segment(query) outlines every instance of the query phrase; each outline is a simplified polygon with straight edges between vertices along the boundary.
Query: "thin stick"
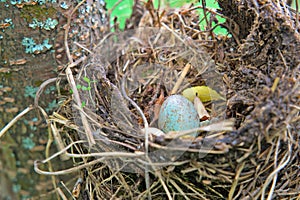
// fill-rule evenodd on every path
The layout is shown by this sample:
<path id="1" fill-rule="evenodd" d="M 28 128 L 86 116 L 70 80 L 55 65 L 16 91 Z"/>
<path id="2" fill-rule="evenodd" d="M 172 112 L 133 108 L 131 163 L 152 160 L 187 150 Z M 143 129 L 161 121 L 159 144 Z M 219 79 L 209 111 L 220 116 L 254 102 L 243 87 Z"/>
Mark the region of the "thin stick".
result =
<path id="1" fill-rule="evenodd" d="M 60 188 L 56 188 L 56 190 L 61 198 L 63 200 L 68 200 L 68 199 L 64 194 L 63 192 Z M 64 187 L 65 187 L 65 186 L 64 185 Z"/>
<path id="2" fill-rule="evenodd" d="M 103 125 L 98 122 L 86 113 L 85 112 L 81 107 L 75 104 L 73 106 L 81 112 L 90 120 L 94 123 L 101 128 L 103 128 Z M 108 135 L 103 132 L 99 132 L 100 134 L 106 137 L 108 137 L 106 136 Z"/>
<path id="3" fill-rule="evenodd" d="M 59 132 L 56 127 L 55 124 L 51 123 L 49 123 L 50 125 L 50 127 L 52 131 L 54 139 L 55 139 L 57 148 L 60 150 L 64 149 L 65 147 L 63 143 L 63 141 L 60 134 L 59 133 Z M 65 155 L 66 154 L 61 154 L 60 158 L 63 162 L 64 161 L 69 159 L 70 158 Z"/>
<path id="4" fill-rule="evenodd" d="M 73 9 L 71 13 L 68 17 L 67 19 L 67 23 L 65 27 L 65 30 L 64 41 L 66 54 L 70 63 L 73 63 L 73 60 L 71 56 L 69 47 L 68 46 L 68 35 L 70 27 L 71 19 L 72 16 L 75 12 L 86 0 L 81 1 L 74 9 Z"/>
<path id="5" fill-rule="evenodd" d="M 171 92 L 171 95 L 175 94 L 178 90 L 183 81 L 187 74 L 190 69 L 191 65 L 188 63 L 187 63 L 182 71 L 182 72 L 179 78 L 175 84 Z"/>
<path id="6" fill-rule="evenodd" d="M 67 66 L 66 71 L 66 75 L 69 83 L 73 92 L 74 98 L 74 99 L 76 103 L 79 107 L 81 106 L 81 102 L 80 98 L 72 72 L 69 66 L 68 68 Z M 87 119 L 85 115 L 81 112 L 79 112 L 80 114 L 81 120 L 86 134 L 89 145 L 91 148 L 91 146 L 96 144 L 96 143 L 92 134 L 92 132 Z"/>
<path id="7" fill-rule="evenodd" d="M 90 50 L 82 45 L 75 41 L 74 40 L 74 44 L 78 46 L 83 49 L 89 53 L 93 55 L 94 53 Z"/>
<path id="8" fill-rule="evenodd" d="M 104 158 L 100 158 L 102 159 L 97 159 L 92 161 L 85 164 L 70 168 L 71 169 L 67 169 L 59 171 L 52 172 L 46 171 L 39 169 L 39 166 L 41 163 L 37 161 L 34 162 L 34 169 L 36 173 L 44 175 L 63 175 L 71 173 L 75 173 L 82 169 L 87 168 L 89 166 L 91 166 L 104 160 Z"/>
<path id="9" fill-rule="evenodd" d="M 270 189 L 269 192 L 267 199 L 267 200 L 271 200 L 274 192 L 277 181 L 278 175 L 278 173 L 276 173 L 273 178 L 273 181 Z M 274 156 L 274 168 L 276 168 L 277 167 L 278 157 L 280 146 L 280 139 L 278 138 L 277 144 L 275 150 L 276 148 Z M 263 196 L 262 196 L 263 198 L 265 197 Z"/>
<path id="10" fill-rule="evenodd" d="M 167 139 L 174 139 L 182 136 L 187 135 L 196 131 L 231 131 L 233 130 L 234 120 L 232 119 L 228 119 L 226 120 L 222 120 L 224 121 L 214 123 L 206 126 L 204 126 L 197 128 L 181 131 L 171 131 L 166 134 L 164 138 Z"/>
<path id="11" fill-rule="evenodd" d="M 53 141 L 53 134 L 52 136 L 51 131 L 50 124 L 52 123 L 49 123 L 49 118 L 47 114 L 43 108 L 39 106 L 37 108 L 39 109 L 47 123 L 48 129 L 48 140 L 46 145 L 45 154 L 45 155 L 47 159 L 50 155 L 50 151 L 51 145 Z M 56 182 L 57 184 L 56 178 L 55 176 L 51 176 L 52 184 L 54 188 L 58 188 Z M 53 167 L 51 162 L 49 160 L 48 165 L 48 169 L 51 173 L 53 171 Z M 58 199 L 59 197 L 59 192 L 60 191 L 56 190 L 56 195 Z"/>
<path id="12" fill-rule="evenodd" d="M 276 167 L 272 173 L 268 176 L 260 192 L 261 194 L 261 199 L 264 199 L 266 190 L 269 185 L 269 184 L 273 178 L 273 182 L 276 182 L 278 174 L 289 162 L 291 158 L 292 150 L 292 146 L 288 140 L 288 150 L 286 154 L 284 155 L 279 164 L 278 167 L 274 166 L 275 167 Z M 271 190 L 268 195 L 268 199 L 270 199 L 272 196 L 273 194 L 272 187 Z M 276 159 L 278 155 L 277 154 L 279 153 L 275 153 L 275 157 Z M 278 147 L 280 143 L 280 141 L 279 140 L 277 143 Z M 277 139 L 280 140 L 280 138 Z"/>
<path id="13" fill-rule="evenodd" d="M 34 106 L 37 107 L 38 107 L 38 101 L 41 94 L 45 87 L 49 84 L 56 81 L 58 79 L 56 78 L 52 78 L 50 79 L 49 79 L 43 82 L 40 86 L 37 92 L 36 93 L 34 101 Z"/>
<path id="14" fill-rule="evenodd" d="M 228 200 L 232 200 L 233 196 L 237 186 L 239 179 L 241 173 L 244 168 L 245 164 L 245 162 L 243 162 L 240 166 L 239 165 L 233 182 L 230 190 L 228 196 Z"/>
<path id="15" fill-rule="evenodd" d="M 80 63 L 84 61 L 86 58 L 87 60 L 87 56 L 83 56 L 81 57 L 77 60 L 74 62 L 73 62 L 67 66 L 71 68 L 76 66 Z"/>
<path id="16" fill-rule="evenodd" d="M 117 152 L 104 152 L 96 153 L 80 154 L 76 154 L 68 153 L 67 150 L 71 148 L 73 145 L 87 142 L 84 140 L 79 140 L 75 142 L 73 142 L 67 146 L 63 149 L 57 152 L 51 156 L 46 159 L 45 159 L 41 161 L 37 161 L 44 164 L 55 158 L 63 153 L 64 153 L 68 156 L 74 158 L 80 158 L 99 157 L 106 157 L 115 158 L 123 157 L 128 158 L 133 157 L 131 158 L 136 158 L 140 157 L 144 155 L 145 154 L 140 152 L 138 153 Z"/>
<path id="17" fill-rule="evenodd" d="M 65 48 L 68 59 L 70 63 L 70 64 L 66 69 L 66 75 L 69 83 L 73 91 L 74 96 L 76 104 L 80 106 L 81 106 L 81 102 L 74 78 L 71 69 L 70 69 L 72 65 L 73 68 L 73 61 L 68 45 L 68 33 L 70 28 L 71 18 L 72 16 L 75 12 L 86 0 L 82 0 L 72 11 L 70 15 L 68 17 L 65 31 L 64 40 Z M 79 112 L 80 114 L 83 125 L 89 144 L 90 147 L 96 143 L 93 137 L 92 132 L 87 119 L 85 115 L 81 112 Z"/>
<path id="18" fill-rule="evenodd" d="M 225 148 L 225 150 L 219 150 L 203 149 L 194 149 L 183 147 L 185 148 L 175 147 L 170 147 L 164 146 L 154 143 L 150 142 L 150 146 L 155 148 L 164 150 L 169 151 L 174 151 L 179 152 L 177 151 L 188 152 L 194 153 L 209 154 L 224 154 L 228 152 Z M 168 165 L 172 164 L 173 166 L 173 163 L 162 163 L 160 164 Z M 155 165 L 154 162 L 153 164 Z"/>
<path id="19" fill-rule="evenodd" d="M 178 184 L 172 179 L 169 180 L 169 181 L 171 185 L 173 185 L 182 196 L 184 199 L 189 200 L 191 199 L 187 197 L 185 193 L 179 185 L 178 187 Z M 169 198 L 170 200 L 174 198 Z"/>
<path id="20" fill-rule="evenodd" d="M 149 142 L 149 131 L 148 129 L 149 125 L 147 120 L 143 112 L 139 106 L 129 97 L 127 95 L 125 89 L 125 80 L 126 76 L 124 76 L 122 81 L 121 88 L 121 92 L 125 99 L 129 101 L 137 110 L 140 114 L 142 118 L 144 123 L 145 135 L 145 158 L 148 160 L 150 160 L 148 156 Z M 151 198 L 151 194 L 149 189 L 150 187 L 150 182 L 149 169 L 148 165 L 145 165 L 145 178 L 146 188 L 149 192 L 148 199 L 150 200 Z"/>
<path id="21" fill-rule="evenodd" d="M 185 42 L 174 30 L 169 27 L 164 23 L 162 21 L 161 25 L 165 27 L 166 29 L 172 33 L 172 35 L 174 35 L 177 39 L 183 43 L 185 43 Z"/>
<path id="22" fill-rule="evenodd" d="M 158 171 L 155 171 L 156 176 L 160 179 L 159 180 L 161 183 L 167 195 L 169 200 L 172 200 L 173 199 L 169 191 L 167 186 L 162 177 L 161 173 L 157 170 Z"/>
<path id="23" fill-rule="evenodd" d="M 145 155 L 141 153 L 134 153 L 114 152 L 93 153 L 85 154 L 76 154 L 68 153 L 67 150 L 71 148 L 73 145 L 86 142 L 87 141 L 79 140 L 68 145 L 68 146 L 49 157 L 48 158 L 41 161 L 36 160 L 34 163 L 34 169 L 38 174 L 49 175 L 61 175 L 76 172 L 79 170 L 95 164 L 100 162 L 104 162 L 106 159 L 111 158 L 121 158 L 119 157 L 130 158 L 128 157 L 137 158 Z M 68 156 L 74 158 L 81 158 L 98 157 L 102 157 L 100 158 L 92 161 L 78 166 L 63 170 L 57 171 L 46 171 L 39 169 L 39 165 L 47 163 L 58 156 L 59 156 L 63 153 L 64 153 Z"/>
<path id="24" fill-rule="evenodd" d="M 60 181 L 60 183 L 65 189 L 69 194 L 71 197 L 72 195 L 73 200 L 76 200 L 74 196 L 73 197 L 72 193 L 64 183 L 63 181 Z M 64 193 L 63 195 L 65 199 L 62 200 L 69 200 L 65 197 Z"/>
<path id="25" fill-rule="evenodd" d="M 272 93 L 274 93 L 274 92 L 276 89 L 280 80 L 280 78 L 278 77 L 276 77 L 271 88 Z"/>
<path id="26" fill-rule="evenodd" d="M 0 138 L 13 126 L 16 122 L 26 114 L 35 108 L 36 107 L 30 106 L 29 106 L 20 113 L 12 120 L 0 131 Z"/>

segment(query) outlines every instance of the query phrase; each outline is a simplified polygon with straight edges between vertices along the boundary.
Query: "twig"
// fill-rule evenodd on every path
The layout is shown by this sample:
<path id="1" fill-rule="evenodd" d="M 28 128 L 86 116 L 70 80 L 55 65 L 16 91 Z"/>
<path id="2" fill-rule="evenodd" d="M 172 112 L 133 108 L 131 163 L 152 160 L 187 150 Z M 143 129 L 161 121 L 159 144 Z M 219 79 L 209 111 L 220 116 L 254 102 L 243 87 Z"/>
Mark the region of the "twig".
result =
<path id="1" fill-rule="evenodd" d="M 171 95 L 175 94 L 178 90 L 183 81 L 187 74 L 190 69 L 191 65 L 188 63 L 187 63 L 182 71 L 180 76 L 176 83 L 175 84 L 171 92 Z"/>
<path id="2" fill-rule="evenodd" d="M 38 101 L 41 94 L 45 87 L 49 84 L 56 81 L 58 78 L 53 78 L 49 79 L 43 82 L 40 86 L 37 92 L 36 93 L 34 101 L 34 106 L 37 107 L 38 107 Z"/>
<path id="3" fill-rule="evenodd" d="M 58 193 L 62 200 L 68 200 L 68 199 L 64 194 L 63 192 L 60 188 L 56 188 L 57 193 Z"/>
<path id="4" fill-rule="evenodd" d="M 136 158 L 140 157 L 144 155 L 143 153 L 134 153 L 114 152 L 93 153 L 83 154 L 74 154 L 66 152 L 69 148 L 70 148 L 75 144 L 79 143 L 83 143 L 86 141 L 80 140 L 75 142 L 74 142 L 69 145 L 65 148 L 54 154 L 50 157 L 41 161 L 36 160 L 34 163 L 34 169 L 37 173 L 45 175 L 61 175 L 76 172 L 79 170 L 95 164 L 100 162 L 104 162 L 107 158 L 117 158 L 121 157 L 130 158 L 128 157 Z M 46 171 L 39 169 L 39 164 L 44 164 L 50 161 L 56 157 L 61 155 L 62 153 L 66 153 L 67 156 L 74 158 L 81 158 L 102 157 L 85 164 L 67 169 L 53 172 L 54 171 Z"/>
<path id="5" fill-rule="evenodd" d="M 65 148 L 65 147 L 62 140 L 61 136 L 58 132 L 57 128 L 56 127 L 53 123 L 50 123 L 50 125 L 53 135 L 54 138 L 56 143 L 55 143 L 58 149 L 61 150 Z M 64 154 L 63 153 L 60 157 L 60 159 L 64 161 L 69 159 L 69 157 L 68 157 Z M 46 156 L 46 158 L 48 157 L 50 156 Z"/>
<path id="6" fill-rule="evenodd" d="M 176 182 L 172 179 L 169 180 L 170 184 L 171 184 L 175 187 L 173 188 L 176 188 L 178 192 L 182 195 L 184 199 L 189 200 L 191 199 L 187 197 L 185 193 L 182 189 L 183 188 L 180 188 Z"/>
<path id="7" fill-rule="evenodd" d="M 233 196 L 239 180 L 240 176 L 241 173 L 244 168 L 245 164 L 245 162 L 244 162 L 239 166 L 238 167 L 235 177 L 228 195 L 228 200 L 232 200 Z"/>
<path id="8" fill-rule="evenodd" d="M 94 123 L 101 128 L 103 128 L 103 125 L 98 122 L 86 113 L 85 112 L 81 107 L 75 104 L 72 106 L 75 106 L 73 107 L 77 109 L 82 113 L 89 119 Z M 105 132 L 100 132 L 100 134 L 106 137 L 107 137 L 107 134 L 103 133 Z"/>
<path id="9" fill-rule="evenodd" d="M 68 68 L 67 66 L 66 71 L 66 75 L 69 83 L 73 92 L 74 98 L 74 99 L 76 103 L 79 107 L 81 106 L 81 102 L 80 98 L 72 72 L 69 66 Z M 89 145 L 91 148 L 91 146 L 96 144 L 96 143 L 92 134 L 92 132 L 87 119 L 85 115 L 81 112 L 79 112 L 80 114 L 81 120 L 86 134 Z"/>
<path id="10" fill-rule="evenodd" d="M 210 118 L 210 116 L 205 108 L 205 107 L 201 101 L 198 97 L 199 96 L 195 96 L 194 103 L 194 107 L 195 107 L 199 117 L 199 119 L 204 121 Z"/>
<path id="11" fill-rule="evenodd" d="M 59 171 L 52 172 L 46 171 L 39 169 L 39 166 L 41 163 L 37 161 L 34 162 L 34 169 L 36 173 L 43 175 L 52 175 L 50 176 L 57 175 L 63 175 L 71 173 L 75 173 L 82 169 L 87 168 L 89 166 L 91 166 L 104 160 L 104 158 L 100 158 L 102 159 L 97 159 L 87 163 L 79 166 L 73 167 L 72 168 Z"/>
<path id="12" fill-rule="evenodd" d="M 68 35 L 70 27 L 71 19 L 72 16 L 75 12 L 86 0 L 82 0 L 72 11 L 68 17 L 67 20 L 67 24 L 65 25 L 65 29 L 64 42 L 66 54 L 70 63 L 73 63 L 73 60 L 71 56 L 70 51 L 68 44 Z"/>
<path id="13" fill-rule="evenodd" d="M 274 181 L 276 184 L 277 177 L 279 172 L 287 165 L 290 160 L 292 151 L 292 146 L 289 140 L 288 141 L 288 150 L 286 154 L 283 157 L 281 161 L 277 167 L 275 166 L 277 165 L 273 166 L 276 167 L 273 172 L 268 176 L 261 190 L 261 199 L 264 199 L 265 193 L 266 190 L 268 186 L 272 179 L 273 179 L 273 183 L 272 185 L 274 185 Z M 280 138 L 278 138 L 279 142 L 278 140 L 276 147 L 276 151 L 277 151 L 274 156 L 275 157 L 274 162 L 278 161 L 277 160 L 280 143 Z M 274 188 L 271 188 L 271 189 L 268 196 L 268 200 L 272 198 L 272 195 L 274 191 Z M 275 186 L 271 186 L 273 187 Z"/>
<path id="14" fill-rule="evenodd" d="M 74 196 L 73 197 L 72 193 L 64 183 L 63 181 L 60 181 L 60 183 L 65 189 L 69 194 L 71 197 L 72 195 L 72 199 L 75 200 L 76 200 Z M 65 198 L 65 199 L 62 200 L 68 200 L 65 196 L 64 194 L 63 194 Z"/>
<path id="15" fill-rule="evenodd" d="M 228 152 L 227 150 L 221 150 L 203 149 L 194 149 L 183 147 L 182 149 L 180 146 L 176 147 L 170 147 L 157 144 L 158 143 L 149 142 L 151 147 L 168 151 L 172 151 L 179 152 L 179 151 L 186 152 L 196 153 L 207 154 L 224 154 Z M 159 164 L 169 165 L 173 163 L 171 163 L 161 163 Z"/>
<path id="16" fill-rule="evenodd" d="M 273 178 L 273 182 L 269 191 L 269 193 L 267 199 L 267 200 L 271 200 L 272 199 L 272 195 L 273 195 L 277 180 L 278 174 L 279 173 L 276 173 Z M 277 167 L 278 157 L 279 150 L 280 144 L 280 138 L 278 138 L 278 139 L 274 155 L 274 165 L 275 169 Z M 262 194 L 262 198 L 264 198 L 264 194 Z"/>
<path id="17" fill-rule="evenodd" d="M 285 70 L 288 71 L 289 69 L 288 70 L 288 65 L 286 60 L 281 51 L 278 47 L 277 49 L 278 53 L 279 53 L 280 57 L 281 58 L 283 63 L 285 67 Z"/>
<path id="18" fill-rule="evenodd" d="M 87 57 L 85 56 L 80 57 L 77 61 L 76 59 L 76 61 L 69 64 L 68 67 L 72 68 L 76 66 L 80 63 L 84 61 Z"/>
<path id="19" fill-rule="evenodd" d="M 74 41 L 74 44 L 78 46 L 86 51 L 92 55 L 94 54 L 92 51 L 85 47 L 81 44 L 77 43 L 79 42 Z"/>
<path id="20" fill-rule="evenodd" d="M 144 123 L 145 135 L 145 157 L 148 161 L 149 159 L 148 155 L 149 147 L 149 132 L 148 128 L 149 126 L 148 122 L 142 110 L 132 99 L 127 96 L 125 89 L 125 80 L 126 76 L 125 74 L 122 80 L 121 87 L 121 92 L 125 99 L 129 101 L 137 110 L 140 114 L 142 118 Z M 146 188 L 148 191 L 150 187 L 150 186 L 149 168 L 147 164 L 145 167 L 145 178 Z M 149 190 L 149 192 L 148 199 L 151 199 L 151 194 Z"/>
<path id="21" fill-rule="evenodd" d="M 167 195 L 169 200 L 173 199 L 169 191 L 167 186 L 162 178 L 162 176 L 160 172 L 158 171 L 155 172 L 156 176 L 160 179 L 159 180 L 161 183 Z"/>
<path id="22" fill-rule="evenodd" d="M 166 29 L 172 33 L 172 35 L 174 35 L 177 39 L 183 43 L 185 43 L 185 41 L 173 30 L 164 23 L 162 21 L 161 25 L 165 27 Z"/>
<path id="23" fill-rule="evenodd" d="M 209 125 L 196 128 L 188 130 L 180 131 L 172 131 L 168 132 L 165 136 L 165 139 L 173 139 L 178 138 L 196 131 L 232 131 L 233 129 L 234 121 L 233 119 L 229 119 L 223 121 L 214 123 Z"/>
<path id="24" fill-rule="evenodd" d="M 0 138 L 16 123 L 19 119 L 29 112 L 35 108 L 34 106 L 30 106 L 25 109 L 14 118 L 0 131 Z"/>
<path id="25" fill-rule="evenodd" d="M 94 50 L 98 48 L 100 46 L 106 41 L 107 41 L 107 40 L 110 36 L 114 34 L 115 33 L 111 32 L 109 33 L 103 37 L 103 39 L 92 49 Z"/>
<path id="26" fill-rule="evenodd" d="M 70 68 L 74 66 L 73 63 L 73 59 L 72 59 L 68 45 L 68 33 L 70 28 L 71 18 L 72 16 L 75 12 L 86 0 L 82 0 L 72 11 L 70 15 L 68 16 L 67 23 L 65 27 L 65 35 L 64 42 L 67 56 L 70 63 L 70 64 L 66 69 L 66 75 L 69 83 L 73 91 L 74 96 L 76 104 L 80 106 L 81 106 L 81 102 L 74 78 L 72 72 Z M 89 144 L 90 147 L 96 143 L 94 139 L 87 119 L 85 115 L 81 112 L 79 112 L 80 114 L 83 125 Z M 85 57 L 81 58 L 84 59 L 85 59 Z"/>
<path id="27" fill-rule="evenodd" d="M 230 24 L 234 24 L 234 27 L 238 27 L 238 26 L 237 22 L 230 18 L 218 12 L 213 9 L 205 7 L 202 6 L 202 5 L 199 5 L 195 6 L 187 10 L 181 11 L 181 13 L 186 14 L 184 13 L 189 12 L 200 8 L 209 12 L 215 15 L 217 15 L 221 17 L 226 19 Z M 233 36 L 238 45 L 238 47 L 241 43 L 238 38 L 238 37 L 234 31 L 233 30 L 232 31 L 230 26 L 225 26 L 227 25 L 223 23 L 222 25 L 226 27 L 227 29 L 231 30 L 231 33 Z M 215 25 L 217 26 L 220 24 Z"/>
<path id="28" fill-rule="evenodd" d="M 46 112 L 42 107 L 38 106 L 37 108 L 38 108 L 44 117 L 47 123 L 48 129 L 48 140 L 46 146 L 45 152 L 45 156 L 47 159 L 50 155 L 50 151 L 51 145 L 53 141 L 53 135 L 51 133 L 51 126 L 50 128 L 51 123 L 49 122 L 49 118 Z M 51 176 L 52 182 L 54 188 L 58 188 L 56 182 L 57 184 L 56 178 L 53 176 Z M 48 169 L 50 172 L 53 171 L 52 163 L 50 162 L 48 162 Z M 56 194 L 58 198 L 59 192 L 57 189 Z M 58 142 L 57 140 L 56 142 Z"/>
<path id="29" fill-rule="evenodd" d="M 278 77 L 276 77 L 271 88 L 272 93 L 274 93 L 277 87 L 280 80 L 280 78 Z"/>

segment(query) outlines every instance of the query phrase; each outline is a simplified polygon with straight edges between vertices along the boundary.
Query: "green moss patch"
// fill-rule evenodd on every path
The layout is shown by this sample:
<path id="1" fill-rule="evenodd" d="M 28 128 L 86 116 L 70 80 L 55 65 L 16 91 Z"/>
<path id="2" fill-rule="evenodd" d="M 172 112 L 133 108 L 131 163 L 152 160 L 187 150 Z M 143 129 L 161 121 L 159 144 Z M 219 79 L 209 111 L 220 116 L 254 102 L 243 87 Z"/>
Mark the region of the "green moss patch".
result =
<path id="1" fill-rule="evenodd" d="M 49 18 L 55 18 L 56 16 L 57 10 L 53 7 L 46 7 L 38 5 L 31 5 L 29 6 L 24 6 L 21 10 L 21 17 L 25 19 L 28 23 L 30 23 L 32 22 L 34 18 L 40 21 L 44 21 L 48 19 Z"/>

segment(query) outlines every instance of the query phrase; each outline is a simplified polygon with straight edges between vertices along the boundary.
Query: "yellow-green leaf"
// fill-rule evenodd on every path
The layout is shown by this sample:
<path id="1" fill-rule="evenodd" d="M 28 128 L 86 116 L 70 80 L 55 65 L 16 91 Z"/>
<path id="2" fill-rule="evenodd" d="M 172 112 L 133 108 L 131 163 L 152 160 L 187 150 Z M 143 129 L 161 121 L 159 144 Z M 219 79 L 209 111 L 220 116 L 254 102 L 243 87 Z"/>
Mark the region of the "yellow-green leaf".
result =
<path id="1" fill-rule="evenodd" d="M 182 94 L 182 95 L 188 99 L 193 102 L 195 97 L 198 96 L 202 102 L 206 102 L 216 100 L 225 100 L 225 98 L 221 96 L 218 92 L 214 90 L 209 87 L 205 86 L 196 86 L 194 87 L 188 88 L 183 91 Z"/>

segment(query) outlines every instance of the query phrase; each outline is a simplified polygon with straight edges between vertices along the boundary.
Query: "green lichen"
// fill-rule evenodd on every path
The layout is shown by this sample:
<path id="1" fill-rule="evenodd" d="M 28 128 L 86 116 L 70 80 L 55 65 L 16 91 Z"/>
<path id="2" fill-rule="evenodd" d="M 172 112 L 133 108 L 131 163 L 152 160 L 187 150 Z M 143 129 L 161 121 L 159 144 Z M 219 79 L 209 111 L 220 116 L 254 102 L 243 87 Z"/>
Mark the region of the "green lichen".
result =
<path id="1" fill-rule="evenodd" d="M 57 108 L 58 104 L 57 104 L 56 100 L 54 100 L 48 104 L 47 108 L 45 108 L 46 112 L 49 112 L 56 108 Z"/>
<path id="2" fill-rule="evenodd" d="M 35 98 L 36 92 L 38 91 L 38 87 L 28 86 L 26 86 L 25 89 L 24 96 L 27 97 Z"/>
<path id="3" fill-rule="evenodd" d="M 29 150 L 33 148 L 35 145 L 35 143 L 31 138 L 27 137 L 23 139 L 22 140 L 22 145 L 25 149 L 29 149 Z"/>
<path id="4" fill-rule="evenodd" d="M 45 94 L 50 94 L 55 91 L 56 91 L 56 87 L 55 86 L 51 86 L 45 90 Z"/>
<path id="5" fill-rule="evenodd" d="M 45 21 L 49 18 L 56 18 L 57 10 L 53 7 L 50 6 L 48 7 L 37 5 L 27 5 L 29 6 L 24 6 L 21 10 L 21 17 L 27 21 L 27 23 L 32 23 L 33 21 L 33 19 L 37 19 L 39 21 Z"/>
<path id="6" fill-rule="evenodd" d="M 21 189 L 21 185 L 17 184 L 14 184 L 12 188 L 13 192 L 15 193 L 19 193 Z"/>
<path id="7" fill-rule="evenodd" d="M 33 38 L 30 38 L 24 37 L 22 41 L 22 45 L 25 46 L 25 52 L 29 54 L 38 54 L 44 52 L 45 52 L 51 48 L 53 47 L 51 46 L 53 45 L 49 44 L 49 39 L 44 39 L 42 43 L 36 44 L 36 43 Z"/>

